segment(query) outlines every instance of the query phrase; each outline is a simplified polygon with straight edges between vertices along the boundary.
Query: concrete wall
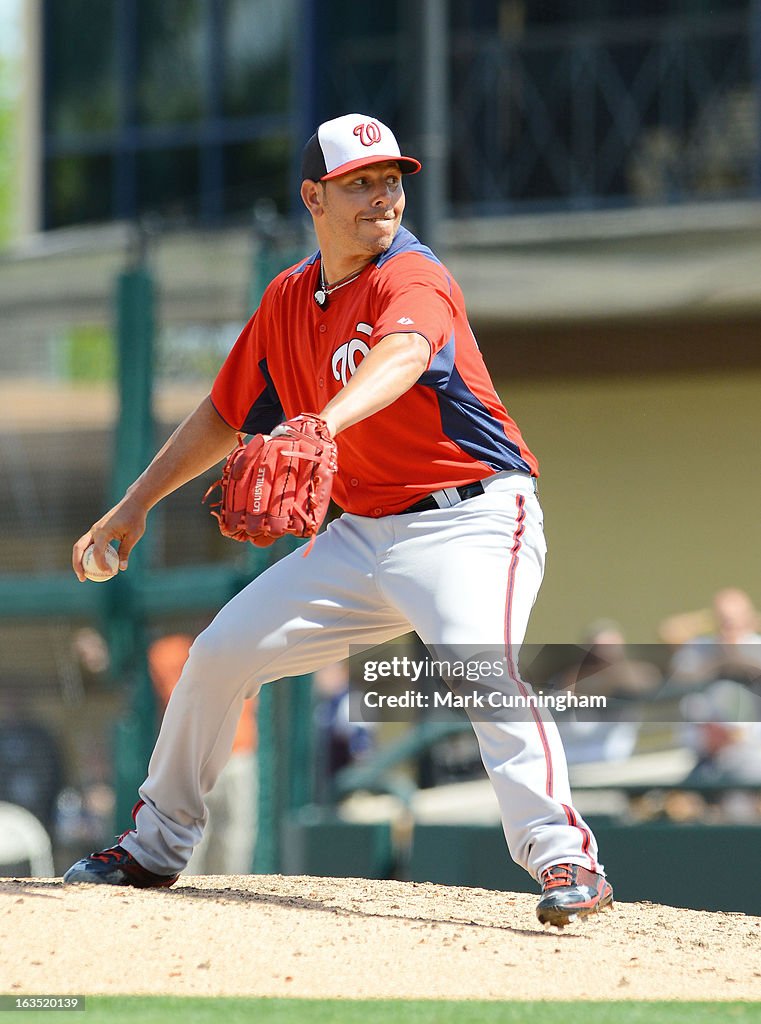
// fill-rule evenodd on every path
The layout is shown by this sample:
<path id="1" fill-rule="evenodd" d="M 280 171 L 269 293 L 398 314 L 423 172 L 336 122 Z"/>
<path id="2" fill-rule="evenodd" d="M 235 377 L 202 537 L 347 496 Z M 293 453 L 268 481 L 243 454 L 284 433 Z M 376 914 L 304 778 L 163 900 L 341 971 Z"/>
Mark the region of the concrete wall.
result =
<path id="1" fill-rule="evenodd" d="M 532 619 L 528 639 L 536 643 L 577 641 L 588 621 L 603 615 L 619 619 L 631 642 L 653 641 L 658 620 L 676 611 L 705 606 L 718 586 L 739 585 L 761 605 L 761 475 L 759 471 L 759 436 L 761 432 L 761 368 L 677 374 L 506 380 L 497 375 L 499 392 L 541 462 L 540 497 L 545 510 L 549 553 L 545 581 Z"/>

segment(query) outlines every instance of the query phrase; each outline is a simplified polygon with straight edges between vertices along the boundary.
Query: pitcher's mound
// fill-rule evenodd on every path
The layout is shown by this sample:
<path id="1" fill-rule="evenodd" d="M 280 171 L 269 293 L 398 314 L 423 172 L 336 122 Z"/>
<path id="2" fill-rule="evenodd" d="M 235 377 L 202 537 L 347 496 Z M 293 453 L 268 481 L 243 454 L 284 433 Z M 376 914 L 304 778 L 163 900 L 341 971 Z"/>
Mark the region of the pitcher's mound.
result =
<path id="1" fill-rule="evenodd" d="M 0 880 L 0 977 L 7 994 L 142 994 L 286 996 L 320 998 L 432 998 L 518 1000 L 557 999 L 761 999 L 761 918 L 678 909 L 646 903 L 624 904 L 560 931 L 540 927 L 535 916 L 536 896 L 411 882 L 255 875 L 182 878 L 172 889 L 151 890 L 89 885 L 63 886 L 59 880 Z"/>

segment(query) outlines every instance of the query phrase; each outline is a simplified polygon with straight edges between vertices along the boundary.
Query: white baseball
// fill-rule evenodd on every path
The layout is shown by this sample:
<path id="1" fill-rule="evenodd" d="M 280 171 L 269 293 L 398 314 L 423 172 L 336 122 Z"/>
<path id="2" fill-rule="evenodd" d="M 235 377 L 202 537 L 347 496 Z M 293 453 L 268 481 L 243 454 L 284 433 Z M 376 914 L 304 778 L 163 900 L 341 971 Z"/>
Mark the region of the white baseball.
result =
<path id="1" fill-rule="evenodd" d="M 82 564 L 84 572 L 88 580 L 95 582 L 104 582 L 112 578 L 117 574 L 119 567 L 119 556 L 115 548 L 109 543 L 106 547 L 105 551 L 106 561 L 110 571 L 104 573 L 97 565 L 94 558 L 94 546 L 92 543 L 85 551 L 82 558 Z"/>

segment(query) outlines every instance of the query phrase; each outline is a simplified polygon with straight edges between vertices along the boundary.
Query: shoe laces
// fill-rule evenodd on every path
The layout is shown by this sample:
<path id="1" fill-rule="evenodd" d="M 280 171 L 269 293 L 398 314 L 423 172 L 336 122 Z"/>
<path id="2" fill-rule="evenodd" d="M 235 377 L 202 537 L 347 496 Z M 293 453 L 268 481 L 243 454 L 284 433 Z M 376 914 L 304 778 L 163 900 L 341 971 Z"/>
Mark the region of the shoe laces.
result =
<path id="1" fill-rule="evenodd" d="M 575 884 L 575 865 L 569 864 L 560 864 L 549 867 L 544 873 L 542 877 L 543 887 L 546 890 L 550 889 L 570 887 Z"/>
<path id="2" fill-rule="evenodd" d="M 100 861 L 106 863 L 119 863 L 128 858 L 130 854 L 118 847 L 111 848 L 91 854 L 89 859 Z"/>

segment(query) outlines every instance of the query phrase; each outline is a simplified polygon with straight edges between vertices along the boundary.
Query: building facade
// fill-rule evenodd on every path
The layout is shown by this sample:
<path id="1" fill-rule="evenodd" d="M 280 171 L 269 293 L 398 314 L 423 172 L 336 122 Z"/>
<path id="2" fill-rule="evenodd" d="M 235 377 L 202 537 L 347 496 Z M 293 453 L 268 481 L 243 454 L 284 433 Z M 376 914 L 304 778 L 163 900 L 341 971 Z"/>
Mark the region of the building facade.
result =
<path id="1" fill-rule="evenodd" d="M 39 144 L 29 151 L 38 173 L 36 228 L 153 216 L 172 223 L 221 224 L 245 216 L 260 198 L 272 199 L 282 213 L 294 210 L 300 148 L 316 122 L 350 109 L 368 111 L 392 123 L 405 144 L 442 158 L 441 203 L 457 216 L 567 210 L 757 195 L 761 189 L 761 3 L 757 0 L 652 0 L 541 4 L 526 0 L 422 0 L 417 5 L 395 1 L 377 8 L 338 0 L 141 0 L 29 0 L 30 86 L 37 84 Z"/>

